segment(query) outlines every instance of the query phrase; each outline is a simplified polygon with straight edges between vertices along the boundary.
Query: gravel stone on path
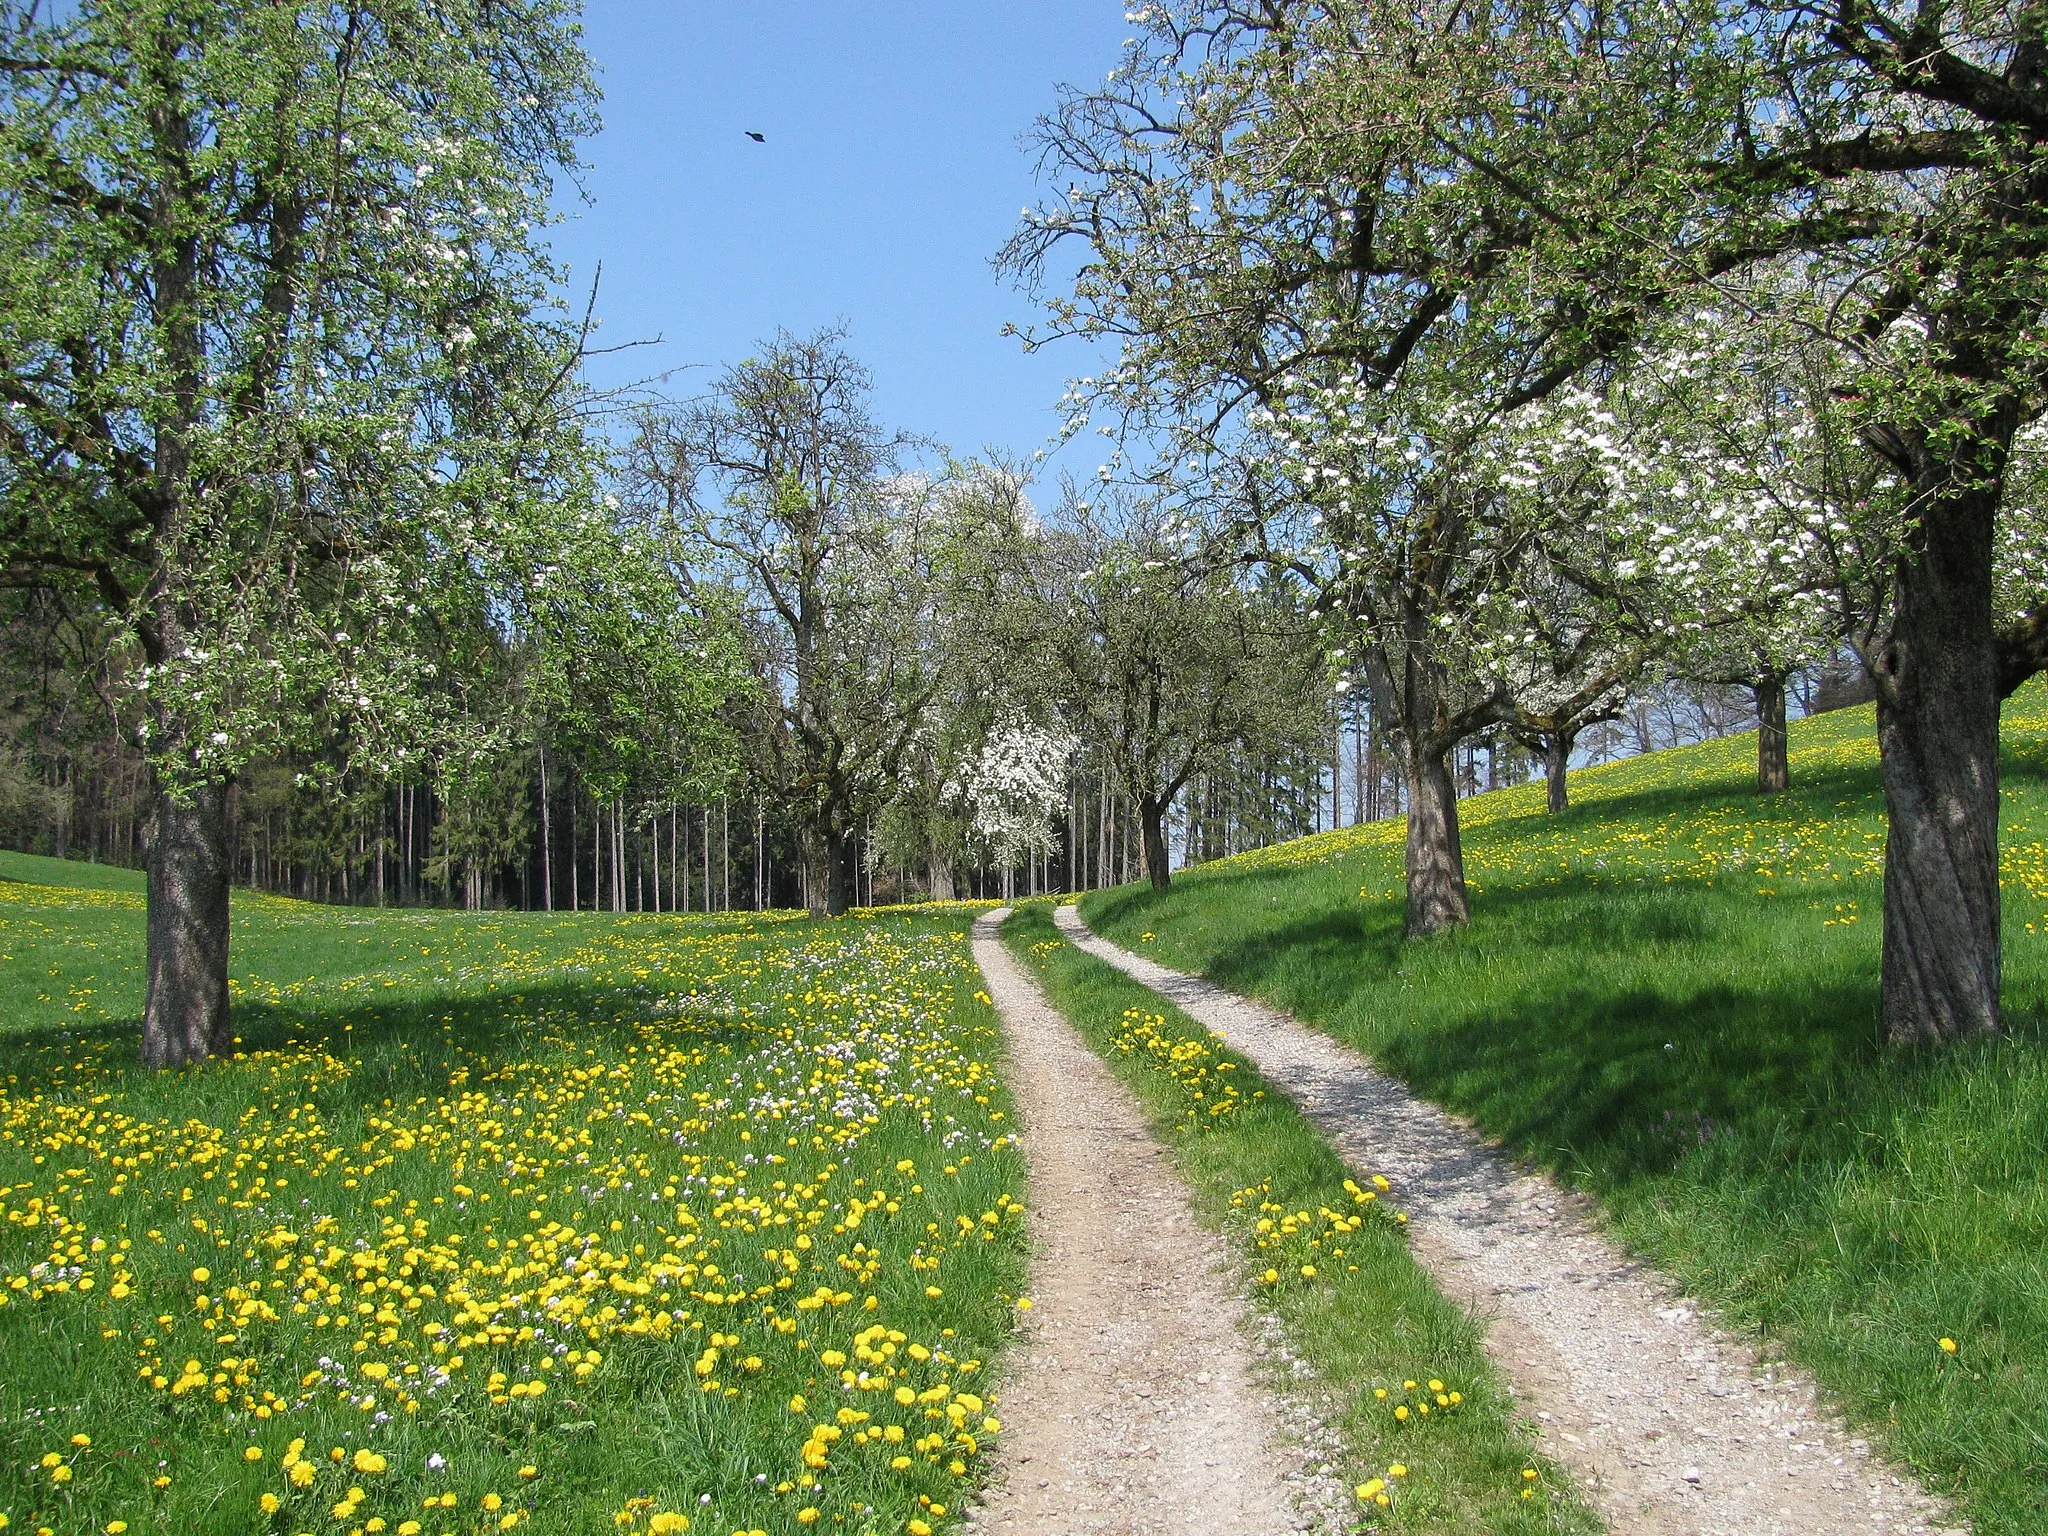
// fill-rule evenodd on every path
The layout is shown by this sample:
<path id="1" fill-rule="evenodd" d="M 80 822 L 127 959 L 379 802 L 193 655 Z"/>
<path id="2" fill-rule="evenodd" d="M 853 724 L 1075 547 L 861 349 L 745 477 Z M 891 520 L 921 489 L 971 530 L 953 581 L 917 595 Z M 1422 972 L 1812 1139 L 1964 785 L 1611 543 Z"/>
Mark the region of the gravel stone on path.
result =
<path id="1" fill-rule="evenodd" d="M 1248 1058 L 1332 1138 L 1357 1175 L 1385 1174 L 1408 1212 L 1411 1244 L 1445 1293 L 1470 1308 L 1487 1327 L 1488 1350 L 1524 1410 L 1535 1417 L 1543 1449 L 1575 1477 L 1614 1533 L 1639 1536 L 1891 1536 L 1967 1530 L 1962 1519 L 1851 1435 L 1820 1401 L 1812 1380 L 1717 1328 L 1661 1273 L 1624 1253 L 1596 1227 L 1591 1202 L 1509 1162 L 1464 1124 L 1415 1096 L 1355 1051 L 1289 1017 L 1094 936 L 1070 904 L 1055 914 L 1067 939 L 1167 998 Z"/>
<path id="2" fill-rule="evenodd" d="M 996 934 L 1008 908 L 978 918 L 972 948 L 1009 1039 L 1007 1079 L 1020 1116 L 1029 1175 L 1028 1211 L 1035 1243 L 1024 1344 L 1001 1386 L 1000 1476 L 972 1517 L 975 1529 L 1024 1536 L 1274 1536 L 1304 1527 L 1287 1494 L 1282 1409 L 1254 1379 L 1238 1327 L 1243 1310 L 1221 1241 L 1198 1224 L 1164 1148 L 1152 1138 L 1137 1104 L 1001 945 Z"/>

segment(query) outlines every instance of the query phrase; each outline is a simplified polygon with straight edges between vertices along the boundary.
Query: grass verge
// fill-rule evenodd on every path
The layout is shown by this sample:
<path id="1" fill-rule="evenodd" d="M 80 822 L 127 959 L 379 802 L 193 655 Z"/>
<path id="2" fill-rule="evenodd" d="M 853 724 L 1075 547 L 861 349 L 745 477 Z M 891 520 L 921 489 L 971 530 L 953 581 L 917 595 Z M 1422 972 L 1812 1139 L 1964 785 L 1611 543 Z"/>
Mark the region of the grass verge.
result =
<path id="1" fill-rule="evenodd" d="M 1007 1135 L 996 1025 L 966 948 L 968 914 L 958 909 L 817 923 L 790 918 L 384 913 L 236 895 L 236 1054 L 193 1071 L 151 1074 L 133 1066 L 141 897 L 130 889 L 60 889 L 0 881 L 0 1510 L 13 1530 L 85 1534 L 331 1532 L 338 1536 L 468 1536 L 523 1527 L 575 1533 L 910 1533 L 951 1526 L 994 1433 L 982 1367 L 1008 1340 L 1023 1266 L 1022 1164 Z"/>
<path id="2" fill-rule="evenodd" d="M 1560 1473 L 1534 1455 L 1469 1316 L 1442 1296 L 1412 1257 L 1391 1207 L 1401 1196 L 1354 1180 L 1329 1142 L 1243 1058 L 1157 996 L 1065 942 L 1053 924 L 1050 904 L 1022 905 L 1005 926 L 1004 942 L 1038 978 L 1052 1001 L 1137 1096 L 1155 1133 L 1170 1146 L 1203 1222 L 1226 1233 L 1258 1305 L 1271 1310 L 1292 1355 L 1310 1369 L 1310 1390 L 1344 1449 L 1348 1481 L 1365 1487 L 1358 1516 L 1361 1528 L 1498 1536 L 1575 1536 L 1600 1529 Z M 1281 1385 L 1297 1392 L 1305 1384 L 1281 1372 Z"/>
<path id="3" fill-rule="evenodd" d="M 1980 1536 L 2034 1536 L 2048 1524 L 2048 1099 L 2048 690 L 2035 683 L 2006 704 L 2002 839 L 2008 1035 L 1935 1052 L 1890 1050 L 1876 1040 L 1883 812 L 1868 708 L 1794 724 L 1792 793 L 1760 799 L 1754 792 L 1753 737 L 1731 738 L 1574 774 L 1572 811 L 1547 816 L 1541 783 L 1473 798 L 1463 806 L 1474 919 L 1468 929 L 1425 942 L 1401 938 L 1401 823 L 1352 828 L 1188 871 L 1165 896 L 1128 888 L 1084 900 L 1089 923 L 1120 943 L 1291 1012 L 1359 1048 L 1425 1095 L 1600 1199 L 1623 1240 L 1812 1371 L 1851 1416 L 1964 1510 Z"/>

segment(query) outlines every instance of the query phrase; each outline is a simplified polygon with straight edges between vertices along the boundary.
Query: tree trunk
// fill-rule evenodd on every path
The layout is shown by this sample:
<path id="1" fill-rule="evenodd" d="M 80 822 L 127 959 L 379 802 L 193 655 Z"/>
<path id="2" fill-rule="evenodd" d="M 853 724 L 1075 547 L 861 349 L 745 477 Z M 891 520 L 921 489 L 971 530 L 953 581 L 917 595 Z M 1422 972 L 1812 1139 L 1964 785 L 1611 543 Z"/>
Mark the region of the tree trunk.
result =
<path id="1" fill-rule="evenodd" d="M 1922 524 L 1924 548 L 1900 563 L 1891 632 L 1873 660 L 1878 734 L 1888 815 L 1884 896 L 1882 1014 L 1884 1034 L 1894 1042 L 1943 1041 L 1998 1029 L 2000 1023 L 2001 917 L 1998 853 L 1999 779 L 1999 702 L 1992 608 L 1992 560 L 1996 489 L 1952 490 L 1928 509 Z"/>
<path id="2" fill-rule="evenodd" d="M 553 911 L 552 845 L 551 816 L 545 747 L 544 742 L 539 746 L 540 802 L 542 826 L 542 852 L 543 906 L 546 911 Z"/>
<path id="3" fill-rule="evenodd" d="M 828 914 L 835 917 L 845 914 L 854 903 L 857 886 L 853 856 L 853 840 L 850 835 L 835 832 L 828 835 L 826 840 L 827 862 L 825 889 L 825 907 Z"/>
<path id="4" fill-rule="evenodd" d="M 213 780 L 190 791 L 182 802 L 162 786 L 154 787 L 154 817 L 147 855 L 146 978 L 141 1059 L 145 1066 L 161 1068 L 197 1061 L 221 1049 L 229 1040 L 228 957 L 230 935 L 228 838 L 225 784 Z"/>
<path id="5" fill-rule="evenodd" d="M 1786 673 L 1770 672 L 1760 677 L 1752 686 L 1759 723 L 1758 738 L 1758 790 L 1760 794 L 1782 793 L 1789 789 L 1788 733 L 1786 719 Z"/>
<path id="6" fill-rule="evenodd" d="M 1343 796 L 1342 792 L 1343 744 L 1342 700 L 1340 695 L 1332 701 L 1333 735 L 1331 739 L 1331 831 L 1343 827 Z"/>
<path id="7" fill-rule="evenodd" d="M 622 797 L 615 797 L 610 813 L 612 896 L 612 912 L 622 915 L 627 909 L 627 846 Z"/>
<path id="8" fill-rule="evenodd" d="M 801 843 L 805 867 L 805 898 L 807 910 L 814 917 L 843 915 L 853 903 L 852 838 L 839 830 L 827 829 L 805 833 Z"/>
<path id="9" fill-rule="evenodd" d="M 1447 752 L 1419 750 L 1411 741 L 1407 751 L 1410 790 L 1406 848 L 1406 935 L 1411 938 L 1431 935 L 1469 921 L 1469 907 L 1463 875 L 1456 788 Z"/>
<path id="10" fill-rule="evenodd" d="M 1575 741 L 1576 730 L 1561 729 L 1543 734 L 1543 743 L 1548 795 L 1547 810 L 1552 814 L 1560 814 L 1568 809 L 1568 775 L 1570 755 Z"/>
<path id="11" fill-rule="evenodd" d="M 1155 891 L 1164 892 L 1170 889 L 1170 860 L 1164 828 L 1167 805 L 1149 792 L 1140 796 L 1137 807 L 1141 826 L 1142 839 L 1141 852 L 1142 871 Z"/>
<path id="12" fill-rule="evenodd" d="M 928 864 L 930 891 L 930 899 L 937 901 L 951 901 L 956 899 L 954 870 L 951 856 L 936 842 L 932 842 L 929 851 Z"/>

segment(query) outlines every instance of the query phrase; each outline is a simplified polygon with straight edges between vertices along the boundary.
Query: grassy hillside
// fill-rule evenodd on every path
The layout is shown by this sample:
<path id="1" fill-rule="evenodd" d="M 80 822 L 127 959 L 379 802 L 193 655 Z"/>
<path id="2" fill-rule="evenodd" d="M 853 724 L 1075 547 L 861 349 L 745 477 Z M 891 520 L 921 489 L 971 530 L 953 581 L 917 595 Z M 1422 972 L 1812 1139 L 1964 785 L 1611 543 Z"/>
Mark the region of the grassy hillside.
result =
<path id="1" fill-rule="evenodd" d="M 235 896 L 236 1053 L 199 1071 L 152 1075 L 133 1066 L 142 916 L 139 892 L 0 881 L 0 1516 L 12 1531 L 196 1533 L 328 1531 L 436 1536 L 531 1528 L 596 1536 L 696 1530 L 771 1532 L 950 1529 L 996 1431 L 985 1365 L 1008 1337 L 1023 1266 L 1022 1175 L 997 1074 L 999 1034 L 967 950 L 962 908 L 842 920 L 368 912 Z"/>
<path id="2" fill-rule="evenodd" d="M 1738 737 L 1573 774 L 1571 812 L 1547 816 L 1540 783 L 1475 798 L 1463 806 L 1475 919 L 1467 931 L 1415 944 L 1401 939 L 1400 823 L 1339 831 L 1192 870 L 1163 898 L 1141 888 L 1102 893 L 1083 903 L 1090 921 L 1122 942 L 1280 1005 L 1344 1038 L 1512 1148 L 1599 1196 L 1622 1236 L 1814 1370 L 1852 1413 L 1964 1506 L 1984 1536 L 2048 1529 L 2048 890 L 2048 692 L 2035 684 L 2007 705 L 2004 821 L 2008 1036 L 1938 1054 L 1888 1050 L 1876 1038 L 1883 818 L 1870 710 L 1845 711 L 1793 726 L 1792 793 L 1762 800 L 1753 792 L 1753 737 Z"/>
<path id="3" fill-rule="evenodd" d="M 55 887 L 133 891 L 140 892 L 145 889 L 145 875 L 140 871 L 70 859 L 62 859 L 0 850 L 0 881 L 23 882 Z"/>

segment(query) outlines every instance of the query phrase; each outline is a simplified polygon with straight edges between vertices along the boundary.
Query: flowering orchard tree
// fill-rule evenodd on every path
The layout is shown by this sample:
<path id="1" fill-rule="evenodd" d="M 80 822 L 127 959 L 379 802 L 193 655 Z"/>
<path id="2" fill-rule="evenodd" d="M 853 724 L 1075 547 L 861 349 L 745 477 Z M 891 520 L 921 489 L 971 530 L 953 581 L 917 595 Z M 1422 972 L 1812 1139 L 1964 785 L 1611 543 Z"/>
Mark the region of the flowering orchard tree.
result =
<path id="1" fill-rule="evenodd" d="M 1249 450 L 1276 491 L 1261 529 L 1267 559 L 1278 559 L 1311 583 L 1319 610 L 1341 629 L 1401 754 L 1409 794 L 1406 853 L 1406 930 L 1412 937 L 1434 933 L 1469 919 L 1451 754 L 1464 739 L 1518 719 L 1511 678 L 1554 685 L 1581 675 L 1594 650 L 1543 624 L 1524 579 L 1551 503 L 1505 492 L 1487 472 L 1489 436 L 1482 418 L 1460 401 L 1413 392 L 1393 396 L 1355 376 L 1328 384 L 1288 374 L 1267 393 L 1271 403 L 1248 412 Z M 1547 635 L 1549 668 L 1529 665 Z"/>
<path id="2" fill-rule="evenodd" d="M 1070 95 L 1041 131 L 1064 192 L 1027 216 L 1006 257 L 1028 279 L 1066 242 L 1083 242 L 1087 255 L 1030 343 L 1073 334 L 1116 345 L 1116 366 L 1076 387 L 1076 411 L 1105 411 L 1143 442 L 1165 444 L 1159 476 L 1182 491 L 1229 505 L 1257 558 L 1302 580 L 1359 660 L 1402 753 L 1408 783 L 1407 932 L 1422 936 L 1468 920 L 1451 755 L 1460 741 L 1517 719 L 1509 675 L 1546 670 L 1559 708 L 1592 684 L 1579 709 L 1601 708 L 1612 683 L 1580 674 L 1594 658 L 1583 636 L 1553 635 L 1547 670 L 1519 661 L 1543 636 L 1517 578 L 1559 508 L 1539 497 L 1510 495 L 1491 468 L 1497 418 L 1545 391 L 1522 332 L 1482 297 L 1509 236 L 1491 210 L 1462 207 L 1415 167 L 1431 163 L 1433 125 L 1408 113 L 1404 90 L 1357 91 L 1354 69 L 1376 43 L 1362 6 L 1143 5 L 1131 14 L 1141 30 L 1101 89 Z"/>
<path id="3" fill-rule="evenodd" d="M 930 900 L 955 900 L 960 868 L 975 856 L 982 839 L 976 827 L 975 808 L 962 789 L 962 777 L 987 738 L 992 718 L 992 702 L 1015 688 L 1017 680 L 1002 654 L 957 634 L 945 638 L 946 675 L 931 708 L 900 763 L 891 796 L 871 825 L 869 860 L 922 867 Z"/>
<path id="4" fill-rule="evenodd" d="M 1165 824 L 1172 804 L 1196 774 L 1224 765 L 1233 752 L 1286 738 L 1306 713 L 1320 718 L 1327 705 L 1310 623 L 1295 585 L 1275 579 L 1254 587 L 1233 564 L 1212 562 L 1203 542 L 1149 505 L 1130 509 L 1121 526 L 1108 527 L 1103 509 L 1070 499 L 1061 525 L 1017 546 L 1022 561 L 1009 580 L 1013 615 L 1027 615 L 1044 663 L 1038 686 L 1098 752 L 1126 793 L 1140 827 L 1142 868 L 1155 889 L 1168 890 L 1172 878 Z"/>
<path id="5" fill-rule="evenodd" d="M 1038 724 L 1014 705 L 1000 712 L 984 743 L 962 764 L 946 787 L 947 794 L 961 796 L 970 807 L 973 831 L 1008 865 L 1025 856 L 1049 853 L 1056 841 L 1054 822 L 1066 805 L 1069 769 L 1079 746 L 1072 732 Z"/>
<path id="6" fill-rule="evenodd" d="M 973 857 L 976 842 L 972 807 L 959 791 L 958 777 L 962 767 L 974 754 L 988 726 L 990 699 L 1003 682 L 954 654 L 932 704 L 898 764 L 890 795 L 870 822 L 867 849 L 871 869 L 889 865 L 922 870 L 928 899 L 947 902 L 957 897 L 959 869 Z"/>
<path id="7" fill-rule="evenodd" d="M 1612 629 L 1642 639 L 1666 670 L 1693 679 L 1747 686 L 1758 699 L 1760 790 L 1786 788 L 1784 689 L 1791 671 L 1830 659 L 1845 640 L 1867 658 L 1883 645 L 1893 610 L 1893 580 L 1914 536 L 1902 482 L 1858 442 L 1857 358 L 1807 323 L 1813 300 L 1780 272 L 1713 309 L 1661 322 L 1595 389 L 1572 385 L 1514 414 L 1502 475 L 1535 494 L 1582 496 L 1577 532 L 1552 548 L 1579 586 L 1613 607 Z M 1995 551 L 1995 622 L 2011 631 L 2048 601 L 2041 512 L 2040 447 L 2048 436 L 2038 425 L 2018 434 Z"/>
<path id="8" fill-rule="evenodd" d="M 687 552 L 699 602 L 738 611 L 754 687 L 735 704 L 745 769 L 762 794 L 796 821 L 812 911 L 838 916 L 852 903 L 856 839 L 917 776 L 956 649 L 979 644 L 974 610 L 990 596 L 984 557 L 1011 537 L 1024 511 L 1021 480 L 979 464 L 919 472 L 905 464 L 916 444 L 881 428 L 870 413 L 871 376 L 844 346 L 843 332 L 829 329 L 804 338 L 779 334 L 755 357 L 729 368 L 706 397 L 644 413 L 629 456 L 636 498 L 653 524 L 675 530 Z"/>
<path id="9" fill-rule="evenodd" d="M 1404 133 L 1401 175 L 1426 191 L 1443 232 L 1487 228 L 1487 258 L 1443 289 L 1445 240 L 1372 241 L 1371 281 L 1435 290 L 1446 303 L 1495 316 L 1533 399 L 1630 350 L 1659 316 L 1793 263 L 1812 275 L 1817 299 L 1798 320 L 1842 348 L 1853 438 L 1889 474 L 1872 483 L 1873 515 L 1895 508 L 1901 527 L 1882 615 L 1863 650 L 1874 685 L 1888 816 L 1882 992 L 1885 1031 L 1894 1041 L 1951 1039 L 2000 1025 L 1999 701 L 2048 661 L 2048 613 L 2035 608 L 2002 625 L 1997 612 L 1999 534 L 2018 435 L 2048 403 L 2048 76 L 2040 68 L 2039 17 L 2025 8 L 1877 0 L 1845 8 L 1759 0 L 1738 6 L 1676 6 L 1645 0 L 1591 9 L 1549 1 L 1474 9 L 1434 0 L 1393 8 L 1332 2 L 1283 6 L 1260 18 L 1269 37 L 1343 57 L 1317 101 L 1355 104 L 1370 144 Z M 1303 138 L 1361 139 L 1337 114 L 1300 107 Z"/>
<path id="10" fill-rule="evenodd" d="M 1832 657 L 1843 641 L 1868 633 L 1872 575 L 1888 567 L 1871 553 L 1894 548 L 1856 517 L 1859 482 L 1872 478 L 1865 454 L 1849 451 L 1833 427 L 1824 344 L 1751 315 L 1694 315 L 1608 374 L 1597 389 L 1571 384 L 1503 421 L 1499 476 L 1516 493 L 1558 498 L 1574 510 L 1548 539 L 1545 555 L 1582 599 L 1604 610 L 1600 629 L 1671 675 L 1747 687 L 1757 702 L 1760 789 L 1771 793 L 1788 787 L 1784 691 L 1793 671 Z"/>
<path id="11" fill-rule="evenodd" d="M 1653 650 L 1616 621 L 1612 605 L 1563 571 L 1550 549 L 1537 549 L 1525 560 L 1514 576 L 1522 638 L 1504 660 L 1506 689 L 1515 709 L 1510 734 L 1540 756 L 1545 766 L 1548 810 L 1555 815 L 1568 809 L 1570 757 L 1582 732 L 1600 723 L 1619 718 L 1627 707 L 1632 687 L 1650 667 Z"/>
<path id="12" fill-rule="evenodd" d="M 0 26 L 0 451 L 6 466 L 0 564 L 10 582 L 51 587 L 106 620 L 112 699 L 148 762 L 153 788 L 143 1059 L 162 1066 L 206 1055 L 227 1033 L 228 864 L 226 790 L 242 765 L 293 746 L 343 754 L 372 770 L 411 768 L 452 722 L 466 669 L 500 652 L 527 579 L 553 563 L 565 584 L 593 573 L 561 568 L 558 533 L 595 517 L 589 463 L 563 397 L 580 347 L 577 327 L 544 317 L 552 272 L 534 240 L 593 99 L 571 7 L 552 0 L 402 0 L 399 4 L 87 3 L 56 8 L 7 0 Z"/>

